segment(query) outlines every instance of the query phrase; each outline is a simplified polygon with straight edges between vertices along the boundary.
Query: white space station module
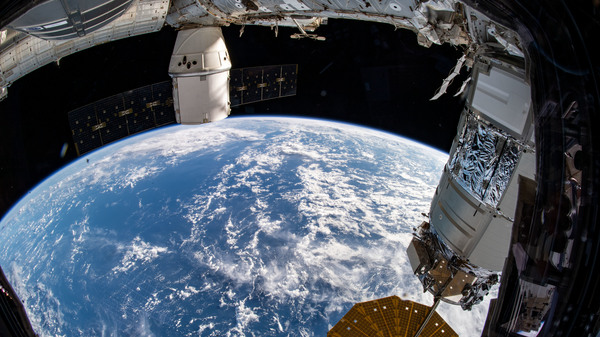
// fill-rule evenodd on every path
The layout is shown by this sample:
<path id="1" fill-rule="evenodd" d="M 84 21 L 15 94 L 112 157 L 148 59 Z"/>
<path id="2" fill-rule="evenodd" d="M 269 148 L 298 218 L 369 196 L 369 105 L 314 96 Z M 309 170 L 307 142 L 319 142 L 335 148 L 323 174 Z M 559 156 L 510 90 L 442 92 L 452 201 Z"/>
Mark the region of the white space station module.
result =
<path id="1" fill-rule="evenodd" d="M 510 251 L 520 186 L 536 181 L 536 149 L 530 87 L 525 69 L 524 53 L 517 34 L 462 2 L 453 0 L 348 0 L 50 0 L 29 3 L 4 22 L 0 35 L 0 85 L 2 97 L 7 96 L 11 83 L 44 65 L 81 50 L 119 39 L 157 31 L 167 24 L 179 30 L 168 71 L 172 79 L 172 103 L 177 123 L 192 124 L 217 121 L 226 118 L 230 111 L 230 73 L 232 66 L 220 26 L 239 25 L 242 33 L 245 25 L 259 25 L 271 27 L 276 35 L 280 26 L 296 27 L 298 31 L 292 38 L 325 39 L 313 32 L 330 18 L 361 20 L 384 23 L 415 32 L 420 46 L 448 43 L 461 48 L 465 53 L 432 99 L 436 99 L 445 93 L 450 83 L 463 67 L 471 68 L 471 75 L 461 88 L 467 95 L 466 103 L 450 153 L 432 202 L 427 221 L 420 226 L 407 251 L 413 271 L 427 290 L 436 298 L 469 309 L 480 301 L 498 279 Z M 546 314 L 552 287 L 524 281 L 520 284 L 522 291 L 512 319 L 522 322 L 504 330 L 514 334 L 524 326 L 536 330 Z M 363 323 L 343 318 L 330 335 L 337 336 Z M 428 325 L 434 310 L 427 317 L 421 317 L 410 334 L 417 335 L 423 331 L 437 331 Z M 82 127 L 83 132 L 99 132 L 104 126 L 100 123 Z M 119 111 L 119 118 L 128 115 L 131 110 Z M 390 303 L 405 304 L 397 299 L 386 299 Z M 285 81 L 282 75 L 274 81 Z"/>
<path id="2" fill-rule="evenodd" d="M 229 71 L 232 66 L 220 27 L 204 27 L 204 28 L 181 30 L 178 34 L 169 66 L 169 74 L 173 79 L 173 86 L 174 108 L 177 122 L 184 124 L 196 124 L 225 119 L 229 114 Z"/>
<path id="3" fill-rule="evenodd" d="M 536 159 L 529 86 L 523 81 L 523 73 L 517 68 L 480 57 L 472 72 L 472 85 L 468 93 L 466 104 L 458 125 L 458 131 L 451 148 L 449 160 L 446 164 L 432 200 L 428 222 L 423 223 L 407 250 L 414 273 L 421 279 L 425 289 L 447 302 L 460 304 L 465 310 L 480 302 L 492 285 L 498 281 L 498 273 L 502 271 L 509 249 L 517 202 L 519 183 L 522 179 L 535 180 Z"/>

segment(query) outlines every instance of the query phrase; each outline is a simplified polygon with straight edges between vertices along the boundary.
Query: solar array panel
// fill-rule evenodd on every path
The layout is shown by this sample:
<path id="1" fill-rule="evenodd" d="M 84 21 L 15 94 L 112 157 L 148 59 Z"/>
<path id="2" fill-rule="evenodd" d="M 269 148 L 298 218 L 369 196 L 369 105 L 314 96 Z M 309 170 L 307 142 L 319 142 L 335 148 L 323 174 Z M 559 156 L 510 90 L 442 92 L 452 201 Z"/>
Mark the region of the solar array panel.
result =
<path id="1" fill-rule="evenodd" d="M 79 108 L 69 112 L 68 116 L 74 141 L 78 154 L 81 155 L 109 143 L 125 137 L 134 134 L 160 126 L 175 123 L 173 108 L 172 86 L 171 81 L 165 81 L 132 90 L 106 98 L 96 102 Z"/>
<path id="2" fill-rule="evenodd" d="M 118 94 L 68 112 L 68 116 L 73 138 L 78 155 L 86 153 L 104 145 L 134 134 L 160 126 L 176 123 L 173 104 L 172 81 L 165 81 Z M 230 71 L 229 89 L 231 106 L 235 106 L 272 99 L 296 95 L 298 64 L 288 64 L 234 69 Z"/>
<path id="3" fill-rule="evenodd" d="M 278 65 L 232 69 L 230 72 L 230 101 L 232 107 L 255 102 L 296 95 L 297 89 L 297 78 L 298 64 L 288 64 L 286 65 Z"/>
<path id="4" fill-rule="evenodd" d="M 403 300 L 396 296 L 392 296 L 384 298 L 355 304 L 345 316 L 328 332 L 327 337 L 370 337 L 374 336 L 387 337 L 409 337 L 415 335 L 425 320 L 431 308 L 421 304 L 407 300 Z M 454 337 L 459 336 L 435 311 L 425 326 L 420 335 L 424 337 L 432 336 L 441 337 Z"/>

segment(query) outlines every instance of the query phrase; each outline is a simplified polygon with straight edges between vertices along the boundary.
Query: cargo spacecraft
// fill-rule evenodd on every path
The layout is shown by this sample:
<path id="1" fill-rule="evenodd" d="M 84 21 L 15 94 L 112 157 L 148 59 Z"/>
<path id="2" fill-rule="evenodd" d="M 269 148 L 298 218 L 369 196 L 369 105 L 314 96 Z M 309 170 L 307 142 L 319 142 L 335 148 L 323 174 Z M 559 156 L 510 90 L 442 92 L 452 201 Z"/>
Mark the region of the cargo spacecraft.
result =
<path id="1" fill-rule="evenodd" d="M 467 311 L 480 302 L 494 284 L 500 282 L 499 298 L 492 300 L 483 336 L 514 336 L 531 332 L 541 335 L 597 335 L 600 330 L 600 293 L 595 288 L 599 271 L 600 228 L 597 215 L 600 163 L 597 130 L 599 115 L 598 58 L 591 49 L 598 32 L 598 7 L 591 3 L 577 7 L 560 1 L 468 0 L 348 0 L 22 0 L 3 5 L 0 20 L 0 100 L 10 94 L 10 84 L 40 67 L 87 48 L 115 40 L 157 31 L 167 24 L 179 30 L 168 71 L 172 83 L 152 85 L 137 94 L 144 100 L 106 112 L 113 122 L 102 116 L 91 122 L 84 122 L 85 108 L 69 114 L 74 137 L 80 153 L 140 130 L 131 130 L 135 108 L 154 114 L 145 128 L 157 127 L 161 118 L 173 118 L 181 124 L 209 123 L 228 117 L 231 105 L 294 94 L 296 68 L 290 64 L 235 72 L 220 27 L 238 24 L 241 35 L 246 25 L 268 26 L 277 34 L 281 26 L 296 27 L 299 32 L 289 37 L 322 40 L 317 28 L 329 19 L 347 19 L 379 22 L 414 31 L 420 45 L 451 44 L 465 52 L 432 99 L 445 95 L 451 82 L 465 66 L 471 73 L 457 94 L 466 94 L 466 101 L 447 162 L 426 219 L 417 229 L 407 252 L 414 274 L 435 300 L 432 308 L 393 297 L 357 304 L 330 332 L 330 336 L 453 335 L 453 330 L 434 313 L 439 300 L 459 305 Z M 2 331 L 15 336 L 34 334 L 11 287 L 2 277 Z M 393 327 L 381 325 L 393 321 Z"/>

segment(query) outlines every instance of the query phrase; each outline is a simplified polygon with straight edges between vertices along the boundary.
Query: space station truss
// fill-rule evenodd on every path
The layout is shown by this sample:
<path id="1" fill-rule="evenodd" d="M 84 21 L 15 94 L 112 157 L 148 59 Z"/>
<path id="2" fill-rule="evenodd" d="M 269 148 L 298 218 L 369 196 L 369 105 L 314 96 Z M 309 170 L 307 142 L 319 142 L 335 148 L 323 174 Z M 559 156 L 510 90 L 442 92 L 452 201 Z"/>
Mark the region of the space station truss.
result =
<path id="1" fill-rule="evenodd" d="M 402 300 L 397 295 L 355 304 L 344 316 L 328 333 L 328 337 L 364 337 L 378 336 L 383 337 L 414 336 L 425 321 L 432 308 L 409 300 Z M 435 311 L 418 336 L 441 336 L 446 337 L 458 335 Z"/>
<path id="2" fill-rule="evenodd" d="M 296 95 L 297 89 L 297 84 L 298 64 L 288 64 L 286 65 L 279 65 L 232 69 L 230 72 L 230 101 L 232 107 L 255 102 Z"/>
<path id="3" fill-rule="evenodd" d="M 136 89 L 112 96 L 69 112 L 68 117 L 78 155 L 81 155 L 109 143 L 128 136 L 160 126 L 175 123 L 175 117 L 173 111 L 173 102 L 171 81 L 165 81 Z"/>

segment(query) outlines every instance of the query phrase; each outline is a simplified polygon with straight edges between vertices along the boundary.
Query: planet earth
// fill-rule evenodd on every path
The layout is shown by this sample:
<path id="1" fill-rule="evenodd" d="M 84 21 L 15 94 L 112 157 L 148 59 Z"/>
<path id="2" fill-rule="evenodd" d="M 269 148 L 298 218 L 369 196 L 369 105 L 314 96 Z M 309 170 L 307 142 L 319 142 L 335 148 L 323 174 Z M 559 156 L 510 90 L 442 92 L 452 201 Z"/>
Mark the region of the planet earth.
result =
<path id="1" fill-rule="evenodd" d="M 26 309 L 36 333 L 45 336 L 323 336 L 357 302 L 393 295 L 431 305 L 433 299 L 413 276 L 405 250 L 428 209 L 448 155 L 409 139 L 363 127 L 320 120 L 293 118 L 257 117 L 253 118 L 229 118 L 219 122 L 195 126 L 169 126 L 132 137 L 87 154 L 48 178 L 25 196 L 0 222 L 0 263 Z M 469 312 L 443 302 L 437 310 L 461 337 L 480 335 L 489 304 L 489 298 Z"/>

